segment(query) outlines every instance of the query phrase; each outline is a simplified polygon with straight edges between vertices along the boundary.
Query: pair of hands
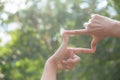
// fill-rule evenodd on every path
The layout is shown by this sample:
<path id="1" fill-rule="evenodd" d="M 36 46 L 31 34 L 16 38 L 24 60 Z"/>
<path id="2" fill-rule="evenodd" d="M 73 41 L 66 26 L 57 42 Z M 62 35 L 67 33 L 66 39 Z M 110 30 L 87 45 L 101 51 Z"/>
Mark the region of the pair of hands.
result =
<path id="1" fill-rule="evenodd" d="M 80 61 L 80 57 L 75 54 L 80 53 L 94 53 L 96 49 L 96 45 L 98 42 L 106 37 L 110 36 L 114 36 L 114 32 L 113 28 L 115 25 L 115 23 L 116 21 L 106 17 L 96 14 L 92 15 L 90 20 L 84 24 L 85 28 L 86 29 L 74 30 L 65 30 L 63 33 L 63 41 L 60 47 L 59 48 L 48 60 L 53 61 L 51 62 L 55 63 L 56 66 L 58 70 L 65 69 L 71 69 Z M 91 43 L 91 49 L 83 48 L 68 48 L 68 41 L 69 41 L 68 37 L 69 39 L 68 35 L 77 35 L 75 34 L 82 35 L 89 35 L 93 37 L 93 39 Z"/>

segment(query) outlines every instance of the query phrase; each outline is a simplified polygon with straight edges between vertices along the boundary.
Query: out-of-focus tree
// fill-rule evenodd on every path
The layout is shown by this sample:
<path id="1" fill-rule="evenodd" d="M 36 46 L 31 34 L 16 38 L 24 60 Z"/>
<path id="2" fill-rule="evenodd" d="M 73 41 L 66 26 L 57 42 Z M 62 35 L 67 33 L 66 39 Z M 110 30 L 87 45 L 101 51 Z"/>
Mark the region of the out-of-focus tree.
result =
<path id="1" fill-rule="evenodd" d="M 113 0 L 109 1 L 103 0 L 17 0 L 19 1 L 13 0 L 6 1 L 2 0 L 0 4 L 0 17 L 0 26 L 3 30 L 4 28 L 4 33 L 11 35 L 11 41 L 7 44 L 3 46 L 0 47 L 1 52 L 0 53 L 0 80 L 39 80 L 42 74 L 42 73 L 46 59 L 55 52 L 55 51 L 59 46 L 62 41 L 61 34 L 60 36 L 60 31 L 63 29 L 78 29 L 83 28 L 83 23 L 87 21 L 92 13 L 98 13 L 103 15 L 106 16 L 117 19 L 120 19 L 119 14 L 119 8 L 114 6 L 119 6 L 119 4 L 118 0 Z M 118 80 L 120 79 L 119 75 L 120 69 L 120 61 L 119 56 L 120 58 L 119 51 L 120 53 L 119 39 L 113 38 L 106 38 L 106 39 L 102 41 L 98 44 L 96 53 L 92 55 L 91 54 L 87 55 L 83 54 L 80 55 L 82 60 L 81 62 L 76 68 L 71 71 L 67 72 L 60 72 L 58 76 L 58 80 L 80 80 L 78 79 L 85 80 Z M 90 43 L 91 37 L 87 36 L 81 36 L 76 36 L 70 37 L 69 46 L 74 47 L 90 47 Z M 12 22 L 16 23 L 19 28 L 15 30 L 11 31 L 8 29 L 16 27 L 14 26 L 16 25 L 9 26 Z M 16 9 L 12 10 L 11 8 L 8 8 L 11 7 Z M 17 6 L 13 6 L 15 5 L 16 2 Z M 7 7 L 8 9 L 4 8 Z M 112 14 L 115 13 L 117 14 Z"/>

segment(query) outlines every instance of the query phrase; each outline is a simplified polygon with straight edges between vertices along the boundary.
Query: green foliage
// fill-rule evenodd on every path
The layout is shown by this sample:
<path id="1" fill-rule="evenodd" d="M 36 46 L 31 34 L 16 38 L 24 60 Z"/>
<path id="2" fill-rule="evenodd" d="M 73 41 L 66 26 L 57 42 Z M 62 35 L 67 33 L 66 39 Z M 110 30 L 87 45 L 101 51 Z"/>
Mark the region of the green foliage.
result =
<path id="1" fill-rule="evenodd" d="M 98 10 L 97 7 L 98 5 L 100 0 L 65 0 L 65 2 L 61 0 L 48 0 L 46 4 L 40 3 L 44 1 L 45 0 L 26 0 L 25 4 L 28 6 L 26 9 L 21 9 L 14 14 L 8 12 L 4 10 L 4 7 L 7 2 L 4 2 L 0 3 L 0 14 L 6 13 L 8 16 L 8 20 L 4 20 L 1 16 L 0 19 L 0 26 L 5 29 L 6 29 L 7 25 L 13 22 L 18 22 L 21 24 L 21 28 L 13 31 L 6 31 L 7 34 L 11 35 L 12 39 L 9 43 L 4 46 L 0 46 L 0 80 L 39 80 L 42 74 L 44 66 L 46 59 L 54 53 L 59 46 L 62 40 L 61 37 L 60 33 L 60 29 L 64 28 L 65 29 L 78 29 L 83 28 L 83 23 L 87 21 L 92 13 L 97 13 L 101 14 L 105 16 L 111 17 L 111 15 L 108 11 L 108 7 L 110 7 L 114 8 L 117 12 L 117 14 L 111 18 L 120 19 L 119 10 L 119 4 L 120 6 L 119 0 L 111 0 L 112 5 L 109 4 L 101 9 Z M 64 71 L 59 73 L 58 78 L 58 80 L 112 80 L 119 80 L 120 78 L 120 56 L 119 54 L 120 50 L 119 39 L 113 38 L 106 38 L 106 39 L 102 41 L 98 44 L 96 53 L 92 55 L 91 54 L 87 55 L 83 54 L 78 55 L 80 56 L 82 60 L 80 64 L 74 69 L 73 70 L 68 72 Z M 74 36 L 70 38 L 69 46 L 76 47 L 90 47 L 91 36 Z M 27 5 L 31 3 L 31 7 Z M 83 5 L 83 7 L 80 6 Z"/>

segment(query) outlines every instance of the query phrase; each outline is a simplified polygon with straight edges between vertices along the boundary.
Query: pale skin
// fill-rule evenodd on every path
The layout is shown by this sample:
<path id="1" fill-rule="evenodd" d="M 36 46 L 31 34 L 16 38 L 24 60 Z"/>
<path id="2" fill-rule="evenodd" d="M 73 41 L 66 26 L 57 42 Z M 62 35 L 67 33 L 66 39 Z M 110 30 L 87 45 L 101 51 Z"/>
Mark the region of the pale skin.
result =
<path id="1" fill-rule="evenodd" d="M 63 34 L 63 41 L 61 45 L 55 53 L 47 60 L 45 65 L 43 74 L 41 80 L 56 80 L 56 75 L 59 70 L 64 70 L 68 69 L 69 70 L 75 67 L 78 62 L 79 64 L 80 58 L 80 57 L 75 54 L 80 53 L 94 53 L 96 49 L 96 44 L 101 40 L 107 37 L 112 36 L 116 37 L 120 37 L 119 32 L 120 34 L 120 22 L 103 16 L 97 14 L 93 14 L 95 15 L 92 15 L 90 20 L 84 24 L 85 28 L 86 29 L 72 30 L 65 30 Z M 83 48 L 68 48 L 68 35 L 77 35 L 75 34 L 80 35 L 90 35 L 94 38 L 93 39 L 91 43 L 91 49 Z"/>
<path id="2" fill-rule="evenodd" d="M 80 53 L 93 53 L 93 50 L 92 49 L 82 48 L 68 48 L 68 35 L 64 34 L 63 35 L 63 41 L 61 45 L 58 49 L 46 62 L 43 74 L 41 80 L 56 80 L 56 75 L 59 70 L 67 70 L 65 69 L 69 70 L 75 67 L 78 62 L 79 64 L 80 58 L 80 57 L 75 54 Z"/>
<path id="3" fill-rule="evenodd" d="M 75 34 L 82 35 L 80 34 L 85 35 L 90 35 L 94 38 L 93 39 L 91 43 L 91 48 L 94 50 L 96 50 L 96 44 L 101 40 L 107 37 L 113 37 L 111 36 L 115 37 L 119 37 L 120 39 L 120 34 L 119 36 L 120 32 L 120 21 L 118 21 L 111 19 L 107 17 L 96 14 L 92 14 L 94 15 L 91 15 L 91 19 L 89 19 L 89 21 L 85 23 L 84 24 L 85 29 L 73 30 L 66 30 L 65 33 L 67 33 L 69 35 L 77 35 Z"/>

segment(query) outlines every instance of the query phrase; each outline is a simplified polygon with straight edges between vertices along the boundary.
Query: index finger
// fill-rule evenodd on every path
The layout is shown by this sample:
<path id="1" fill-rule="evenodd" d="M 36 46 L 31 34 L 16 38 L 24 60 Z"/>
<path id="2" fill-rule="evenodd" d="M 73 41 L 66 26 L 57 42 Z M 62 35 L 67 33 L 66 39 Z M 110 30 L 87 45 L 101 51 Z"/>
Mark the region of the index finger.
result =
<path id="1" fill-rule="evenodd" d="M 92 49 L 86 48 L 69 48 L 69 50 L 73 51 L 75 54 L 80 53 L 78 54 L 85 53 L 92 53 L 96 52 Z"/>
<path id="2" fill-rule="evenodd" d="M 77 30 L 66 30 L 63 32 L 69 35 L 78 35 L 82 34 L 85 35 L 89 35 L 89 31 L 86 29 L 81 29 Z"/>

